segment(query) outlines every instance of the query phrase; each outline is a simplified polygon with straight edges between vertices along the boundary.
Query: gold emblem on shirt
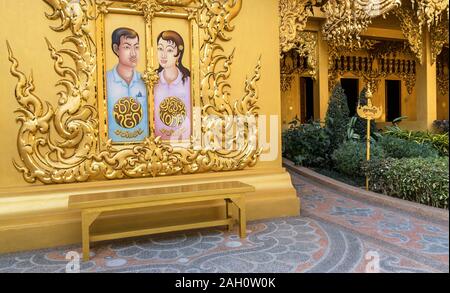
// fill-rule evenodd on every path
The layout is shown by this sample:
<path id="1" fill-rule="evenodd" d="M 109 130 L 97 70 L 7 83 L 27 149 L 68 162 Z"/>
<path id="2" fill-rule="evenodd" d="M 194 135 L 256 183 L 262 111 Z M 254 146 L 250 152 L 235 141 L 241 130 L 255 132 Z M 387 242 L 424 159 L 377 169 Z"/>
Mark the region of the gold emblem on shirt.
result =
<path id="1" fill-rule="evenodd" d="M 125 97 L 118 100 L 114 106 L 114 117 L 117 124 L 124 128 L 129 129 L 136 127 L 139 124 L 143 117 L 143 112 L 142 105 L 135 99 L 131 97 Z"/>
<path id="2" fill-rule="evenodd" d="M 187 116 L 186 106 L 182 100 L 176 97 L 172 96 L 173 97 L 168 97 L 163 100 L 159 107 L 159 113 L 160 119 L 166 126 L 173 127 L 178 127 L 182 125 L 185 120 Z"/>

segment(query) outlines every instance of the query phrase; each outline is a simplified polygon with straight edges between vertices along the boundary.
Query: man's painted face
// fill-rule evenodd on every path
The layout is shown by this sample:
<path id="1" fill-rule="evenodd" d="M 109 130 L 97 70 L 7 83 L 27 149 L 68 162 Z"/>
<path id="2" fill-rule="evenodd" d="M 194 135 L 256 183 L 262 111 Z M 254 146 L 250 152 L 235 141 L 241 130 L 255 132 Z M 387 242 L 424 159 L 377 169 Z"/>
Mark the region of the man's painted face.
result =
<path id="1" fill-rule="evenodd" d="M 120 45 L 117 49 L 116 52 L 119 58 L 119 63 L 125 66 L 135 68 L 137 65 L 139 61 L 140 54 L 139 49 L 139 40 L 137 37 L 132 39 L 131 38 L 127 38 L 123 35 L 120 39 Z"/>
<path id="2" fill-rule="evenodd" d="M 158 53 L 158 57 L 159 63 L 164 69 L 169 68 L 175 67 L 177 62 L 179 58 L 178 54 L 178 50 L 175 43 L 171 41 L 166 41 L 161 38 L 158 43 L 158 48 L 157 46 Z"/>

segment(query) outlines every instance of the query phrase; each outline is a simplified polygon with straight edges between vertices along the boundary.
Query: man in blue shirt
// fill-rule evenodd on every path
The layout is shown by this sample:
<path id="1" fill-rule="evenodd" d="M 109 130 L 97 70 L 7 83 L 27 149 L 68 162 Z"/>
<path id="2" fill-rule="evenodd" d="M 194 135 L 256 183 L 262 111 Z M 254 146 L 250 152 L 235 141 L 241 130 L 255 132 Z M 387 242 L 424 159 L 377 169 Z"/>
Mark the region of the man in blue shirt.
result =
<path id="1" fill-rule="evenodd" d="M 113 143 L 128 143 L 142 142 L 149 134 L 148 108 L 147 93 L 145 84 L 142 79 L 140 73 L 135 70 L 139 60 L 139 36 L 134 30 L 127 28 L 117 28 L 112 35 L 112 48 L 114 53 L 118 56 L 119 62 L 114 68 L 107 72 L 106 80 L 107 84 L 108 135 Z"/>

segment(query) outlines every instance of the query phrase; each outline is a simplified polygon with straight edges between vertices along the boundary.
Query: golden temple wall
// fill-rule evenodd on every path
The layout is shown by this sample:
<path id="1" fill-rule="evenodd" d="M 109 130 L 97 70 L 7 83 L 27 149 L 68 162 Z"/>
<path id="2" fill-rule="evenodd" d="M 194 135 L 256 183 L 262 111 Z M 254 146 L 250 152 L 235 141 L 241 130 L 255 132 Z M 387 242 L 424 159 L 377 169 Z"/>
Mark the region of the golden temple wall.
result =
<path id="1" fill-rule="evenodd" d="M 43 13 L 52 11 L 43 1 L 17 0 L 19 1 L 0 1 L 0 16 L 2 27 L 0 32 L 0 94 L 3 102 L 0 111 L 0 122 L 2 133 L 0 144 L 0 252 L 14 251 L 52 246 L 80 242 L 80 217 L 78 213 L 67 211 L 67 201 L 70 194 L 81 192 L 91 193 L 101 190 L 120 190 L 208 182 L 220 180 L 238 180 L 254 185 L 257 191 L 247 198 L 248 205 L 247 210 L 249 220 L 266 218 L 298 215 L 300 206 L 289 175 L 281 166 L 281 124 L 277 124 L 278 134 L 272 134 L 278 148 L 278 153 L 273 160 L 259 162 L 255 167 L 240 171 L 173 176 L 137 179 L 129 179 L 56 185 L 30 184 L 25 182 L 21 174 L 13 166 L 13 160 L 19 160 L 17 145 L 17 134 L 19 127 L 15 120 L 17 116 L 14 111 L 19 107 L 13 92 L 17 81 L 10 73 L 10 67 L 5 40 L 9 41 L 22 71 L 29 74 L 32 70 L 37 93 L 52 105 L 58 104 L 55 85 L 59 78 L 53 70 L 53 64 L 44 38 L 48 38 L 55 47 L 60 47 L 62 39 L 69 33 L 58 33 L 51 30 L 48 26 L 57 24 L 48 20 Z M 230 81 L 232 97 L 239 98 L 244 95 L 244 80 L 253 74 L 254 66 L 261 56 L 261 78 L 258 83 L 260 115 L 275 115 L 280 123 L 281 105 L 279 82 L 279 20 L 277 12 L 278 0 L 264 0 L 264 6 L 257 0 L 244 0 L 242 9 L 233 22 L 235 29 L 231 34 L 232 40 L 223 44 L 224 49 L 227 54 L 236 48 Z M 100 226 L 108 227 L 119 223 L 123 226 L 134 225 L 137 214 L 140 222 L 147 222 L 154 225 L 159 225 L 176 220 L 185 222 L 198 220 L 204 217 L 213 217 L 225 213 L 221 203 L 213 202 L 206 205 L 190 205 L 171 208 L 162 208 L 134 212 L 119 220 L 116 214 L 106 215 L 100 222 Z M 270 127 L 267 127 L 267 137 L 270 137 Z"/>

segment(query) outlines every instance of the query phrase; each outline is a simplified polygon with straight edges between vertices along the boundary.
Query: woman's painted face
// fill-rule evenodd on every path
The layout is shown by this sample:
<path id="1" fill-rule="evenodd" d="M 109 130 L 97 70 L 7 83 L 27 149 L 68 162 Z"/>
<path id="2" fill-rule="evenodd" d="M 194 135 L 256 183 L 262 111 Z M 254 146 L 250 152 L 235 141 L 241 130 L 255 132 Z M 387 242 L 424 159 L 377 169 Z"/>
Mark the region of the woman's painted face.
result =
<path id="1" fill-rule="evenodd" d="M 166 41 L 161 38 L 158 43 L 158 48 L 157 46 L 158 53 L 158 57 L 159 63 L 164 69 L 169 68 L 175 67 L 177 62 L 179 58 L 178 54 L 178 50 L 175 43 L 171 41 Z"/>

